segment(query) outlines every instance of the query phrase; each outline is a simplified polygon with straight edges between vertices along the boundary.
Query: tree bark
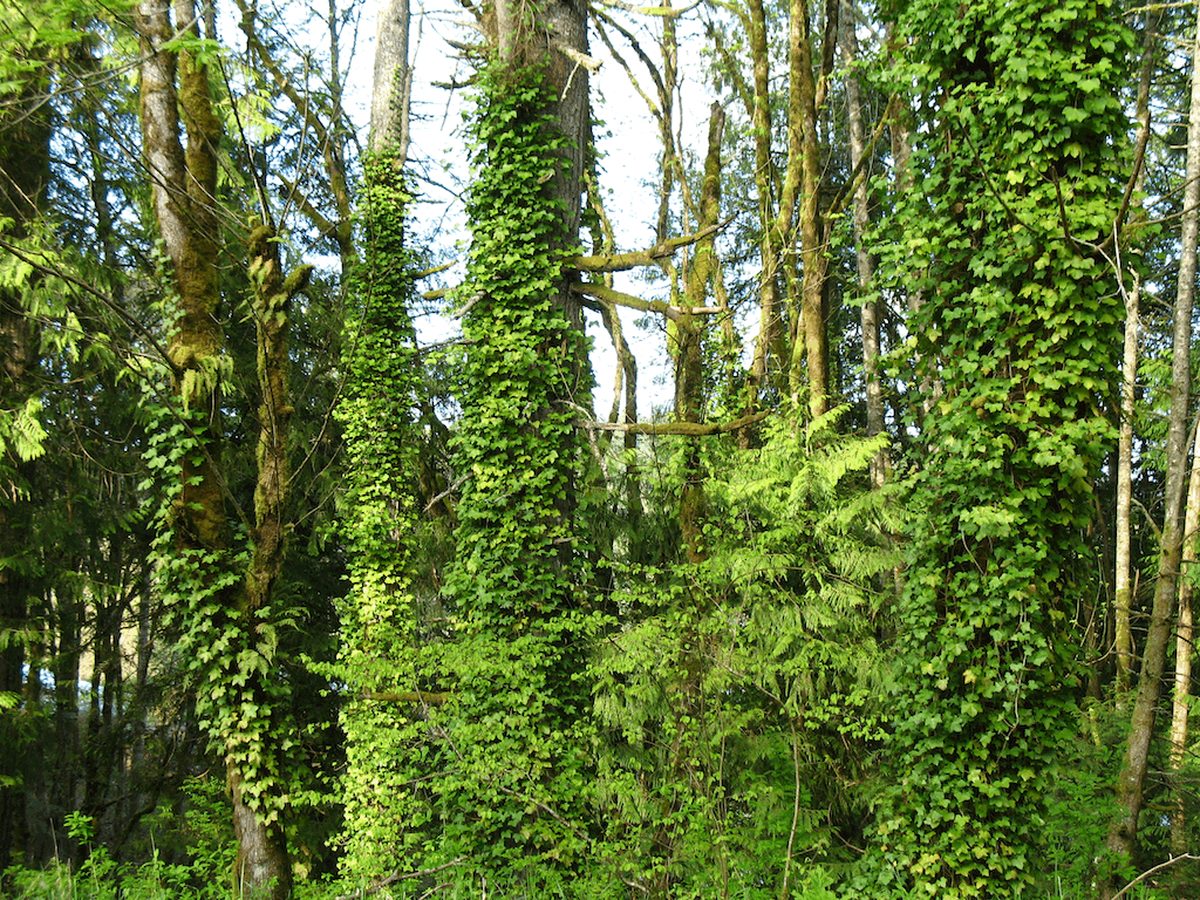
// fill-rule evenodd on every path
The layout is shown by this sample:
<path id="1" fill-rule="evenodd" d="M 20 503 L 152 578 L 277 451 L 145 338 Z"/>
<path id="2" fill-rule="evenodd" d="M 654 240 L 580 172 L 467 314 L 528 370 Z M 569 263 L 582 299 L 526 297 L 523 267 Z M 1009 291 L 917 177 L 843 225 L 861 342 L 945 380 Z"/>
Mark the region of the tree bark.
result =
<path id="1" fill-rule="evenodd" d="M 668 332 L 675 365 L 675 415 L 679 422 L 699 423 L 704 421 L 704 372 L 702 347 L 705 320 L 688 312 L 675 320 Z M 704 474 L 697 443 L 693 438 L 687 446 L 683 485 L 680 498 L 679 521 L 684 549 L 689 561 L 698 564 L 705 556 L 702 538 L 705 509 Z M 699 226 L 702 231 L 715 229 L 720 212 L 721 143 L 726 115 L 718 103 L 711 106 L 707 149 L 701 189 Z M 714 233 L 696 244 L 685 277 L 686 302 L 689 308 L 705 307 L 717 271 Z"/>
<path id="2" fill-rule="evenodd" d="M 1170 769 L 1173 780 L 1173 807 L 1171 817 L 1171 851 L 1176 855 L 1186 853 L 1189 848 L 1184 791 L 1179 781 L 1187 751 L 1194 628 L 1193 623 L 1193 575 L 1181 578 L 1179 589 L 1172 721 L 1170 733 Z M 1200 422 L 1194 430 L 1191 466 L 1185 512 L 1183 565 L 1195 565 L 1200 547 L 1200 437 Z"/>
<path id="3" fill-rule="evenodd" d="M 748 412 L 757 409 L 758 396 L 766 381 L 770 356 L 780 352 L 779 344 L 783 333 L 780 297 L 781 253 L 783 242 L 775 225 L 778 212 L 776 208 L 776 179 L 771 146 L 772 122 L 769 91 L 770 63 L 764 0 L 749 0 L 749 40 L 753 74 L 753 105 L 750 111 L 755 150 L 755 184 L 758 197 L 759 224 L 762 234 L 759 242 L 761 271 L 759 277 L 760 327 L 748 379 Z"/>
<path id="4" fill-rule="evenodd" d="M 1132 289 L 1127 296 L 1124 340 L 1118 445 L 1115 524 L 1115 592 L 1114 601 L 1117 705 L 1122 708 L 1131 683 L 1134 652 L 1131 624 L 1132 593 L 1131 532 L 1133 419 L 1136 391 L 1136 376 L 1139 321 L 1140 276 L 1134 273 Z"/>
<path id="5" fill-rule="evenodd" d="M 1143 803 L 1143 789 L 1171 627 L 1182 552 L 1183 536 L 1181 526 L 1184 486 L 1187 473 L 1187 419 L 1189 414 L 1191 321 L 1196 270 L 1197 228 L 1200 215 L 1200 8 L 1192 50 L 1193 73 L 1190 98 L 1180 262 L 1174 311 L 1170 418 L 1167 447 L 1167 469 L 1160 557 L 1150 620 L 1126 750 L 1117 786 L 1117 800 L 1121 811 L 1110 828 L 1107 844 L 1120 858 L 1131 858 L 1136 848 L 1138 819 Z"/>
<path id="6" fill-rule="evenodd" d="M 32 102 L 46 87 L 43 74 L 29 79 L 9 102 L 0 107 L 0 219 L 12 220 L 2 236 L 22 241 L 43 207 L 49 176 L 50 123 L 46 106 Z M 0 457 L 0 561 L 0 628 L 19 634 L 24 632 L 31 586 L 26 570 L 30 549 L 27 538 L 32 510 L 23 496 L 25 483 L 30 475 L 29 464 L 10 450 Z M 33 378 L 37 364 L 36 335 L 19 287 L 0 287 L 0 416 L 23 408 L 33 394 Z M 26 828 L 25 797 L 20 784 L 7 779 L 18 779 L 23 766 L 20 735 L 11 710 L 0 714 L 0 779 L 0 870 L 19 860 Z M 28 657 L 22 640 L 6 640 L 0 648 L 0 692 L 20 695 L 23 685 L 22 671 Z"/>
<path id="7" fill-rule="evenodd" d="M 860 309 L 863 349 L 867 434 L 871 437 L 884 431 L 884 408 L 879 369 L 880 331 L 877 302 L 871 298 L 863 301 Z M 870 222 L 870 208 L 868 182 L 865 175 L 856 181 L 853 199 L 853 222 L 859 290 L 865 293 L 870 289 L 875 262 L 866 246 L 866 235 Z M 845 77 L 851 170 L 859 170 L 865 151 L 860 84 L 851 67 Z M 841 40 L 846 62 L 852 66 L 859 57 L 859 49 L 854 26 L 855 20 L 852 0 L 842 0 Z M 870 475 L 872 484 L 878 488 L 886 481 L 891 467 L 890 457 L 885 447 L 871 461 Z"/>
<path id="8" fill-rule="evenodd" d="M 825 285 L 827 270 L 824 222 L 820 203 L 821 165 L 818 125 L 818 83 L 814 68 L 807 0 L 792 0 L 790 30 L 791 88 L 793 95 L 789 132 L 799 134 L 800 178 L 799 240 L 802 272 L 799 309 L 789 374 L 793 402 L 798 403 L 802 388 L 802 371 L 807 375 L 808 405 L 810 416 L 815 419 L 829 410 L 829 360 L 828 339 L 825 324 Z"/>
<path id="9" fill-rule="evenodd" d="M 377 153 L 386 148 L 403 165 L 407 157 L 409 142 L 409 122 L 412 69 L 408 61 L 409 29 L 410 17 L 408 0 L 385 0 L 379 11 L 373 78 L 371 117 L 370 151 Z"/>
<path id="10" fill-rule="evenodd" d="M 257 335 L 257 375 L 260 393 L 258 442 L 256 456 L 255 523 L 252 535 L 253 551 L 247 580 L 245 611 L 248 622 L 267 604 L 283 567 L 287 521 L 285 511 L 289 495 L 290 471 L 287 449 L 290 423 L 294 410 L 290 403 L 287 374 L 289 363 L 287 344 L 289 320 L 288 308 L 292 298 L 306 286 L 312 267 L 303 266 L 284 278 L 274 228 L 261 224 L 251 232 L 249 239 L 250 276 L 254 286 L 252 309 Z"/>
<path id="11" fill-rule="evenodd" d="M 168 353 L 178 378 L 177 389 L 184 408 L 197 411 L 205 419 L 205 445 L 198 461 L 189 453 L 183 462 L 182 489 L 175 522 L 179 551 L 226 552 L 230 538 L 220 473 L 215 462 L 220 453 L 219 372 L 224 337 L 218 314 L 218 223 L 215 204 L 221 124 L 214 111 L 207 68 L 192 53 L 163 47 L 180 32 L 198 37 L 193 0 L 173 0 L 174 25 L 167 0 L 143 0 L 134 14 L 141 42 L 141 112 L 143 150 L 150 175 L 154 210 L 178 288 L 179 315 Z M 269 825 L 246 803 L 243 774 L 229 757 L 227 771 L 238 850 L 234 873 L 240 891 L 282 897 L 290 893 L 291 872 L 282 827 L 277 821 Z M 235 616 L 248 600 L 236 586 L 223 590 L 219 601 L 228 615 Z M 187 137 L 186 150 L 180 140 L 181 114 Z M 235 736 L 220 735 L 227 742 Z"/>
<path id="12" fill-rule="evenodd" d="M 1116 672 L 1116 700 L 1119 708 L 1123 708 L 1131 682 L 1134 652 L 1131 624 L 1132 592 L 1131 531 L 1133 418 L 1135 409 L 1141 282 L 1140 273 L 1135 270 L 1132 276 L 1132 286 L 1126 297 L 1126 315 L 1124 336 L 1117 466 L 1114 601 Z M 1147 138 L 1150 123 L 1149 100 L 1158 14 L 1150 11 L 1146 18 L 1136 111 L 1139 145 Z M 1140 194 L 1144 181 L 1144 167 L 1140 167 L 1135 176 L 1135 192 Z"/>

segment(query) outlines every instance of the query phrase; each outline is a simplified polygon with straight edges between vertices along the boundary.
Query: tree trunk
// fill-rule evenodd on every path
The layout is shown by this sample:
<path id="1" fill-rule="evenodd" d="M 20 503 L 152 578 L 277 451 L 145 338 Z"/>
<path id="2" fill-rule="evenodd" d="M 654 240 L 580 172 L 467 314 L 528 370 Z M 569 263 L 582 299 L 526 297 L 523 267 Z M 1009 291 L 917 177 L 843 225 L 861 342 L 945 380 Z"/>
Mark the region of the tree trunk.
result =
<path id="1" fill-rule="evenodd" d="M 1139 303 L 1141 282 L 1138 274 L 1134 272 L 1132 288 L 1127 296 L 1126 307 L 1118 445 L 1115 526 L 1115 602 L 1116 699 L 1119 707 L 1124 707 L 1124 698 L 1130 687 L 1134 650 L 1131 626 L 1132 591 L 1131 584 L 1131 527 L 1133 416 L 1135 407 Z"/>
<path id="2" fill-rule="evenodd" d="M 884 408 L 879 369 L 880 331 L 877 301 L 864 299 L 861 306 L 861 317 L 866 405 L 867 435 L 879 435 L 884 429 Z M 870 210 L 868 180 L 864 174 L 855 185 L 853 219 L 857 272 L 860 292 L 868 292 L 874 273 L 874 260 L 866 247 L 866 235 L 870 222 Z M 865 152 L 860 84 L 851 67 L 845 77 L 851 170 L 859 169 Z M 852 0 L 842 0 L 841 36 L 846 62 L 852 66 L 859 56 Z M 891 465 L 887 449 L 881 449 L 871 463 L 870 474 L 872 484 L 878 488 L 886 481 Z"/>
<path id="3" fill-rule="evenodd" d="M 474 185 L 466 207 L 472 238 L 467 280 L 475 298 L 461 316 L 467 349 L 462 366 L 457 463 L 465 474 L 456 529 L 456 560 L 446 578 L 446 592 L 461 624 L 455 638 L 473 650 L 447 657 L 455 690 L 445 712 L 446 758 L 457 760 L 442 810 L 457 823 L 452 841 L 467 854 L 477 882 L 486 877 L 489 893 L 538 895 L 548 884 L 569 881 L 582 863 L 577 839 L 582 797 L 564 786 L 580 783 L 582 762 L 570 740 L 588 703 L 587 684 L 578 677 L 586 648 L 577 627 L 586 554 L 577 501 L 584 453 L 579 408 L 592 417 L 580 298 L 569 289 L 576 275 L 561 262 L 578 241 L 585 155 L 589 148 L 588 72 L 596 63 L 586 53 L 586 4 L 572 0 L 553 0 L 535 9 L 515 0 L 500 0 L 484 24 L 496 52 L 482 75 L 475 121 Z"/>
<path id="4" fill-rule="evenodd" d="M 1186 824 L 1185 794 L 1179 781 L 1187 750 L 1193 645 L 1193 574 L 1181 578 L 1177 621 L 1172 724 L 1170 732 L 1170 770 L 1172 774 L 1174 799 L 1171 817 L 1171 849 L 1173 854 L 1178 855 L 1188 852 L 1189 844 Z M 1183 565 L 1195 565 L 1200 547 L 1198 532 L 1200 528 L 1200 422 L 1194 430 L 1191 466 L 1185 512 Z"/>
<path id="5" fill-rule="evenodd" d="M 769 361 L 772 354 L 778 355 L 783 331 L 779 288 L 781 276 L 781 251 L 783 243 L 776 225 L 778 212 L 775 205 L 776 181 L 771 145 L 772 122 L 769 91 L 770 63 L 764 0 L 749 0 L 749 40 L 753 71 L 753 106 L 750 112 L 755 148 L 755 183 L 758 199 L 760 238 L 760 262 L 759 289 L 760 327 L 748 378 L 749 400 L 746 412 L 756 411 L 758 395 L 766 382 Z"/>
<path id="6" fill-rule="evenodd" d="M 219 370 L 224 337 L 217 313 L 220 298 L 218 289 L 217 152 L 223 129 L 214 112 L 206 65 L 186 50 L 163 49 L 177 32 L 199 38 L 193 0 L 174 0 L 174 26 L 166 0 L 143 0 L 135 13 L 142 49 L 141 115 L 144 153 L 150 176 L 155 213 L 178 288 L 179 316 L 168 351 L 178 378 L 177 389 L 184 408 L 204 417 L 206 432 L 202 456 L 186 455 L 183 465 L 183 485 L 175 525 L 179 552 L 202 551 L 222 556 L 230 545 L 221 474 L 215 462 L 219 455 Z M 269 825 L 247 801 L 244 776 L 230 753 L 227 757 L 227 777 L 239 850 L 234 871 L 240 891 L 282 897 L 290 892 L 291 873 L 281 824 L 276 819 Z M 237 616 L 246 599 L 236 585 L 220 591 L 219 602 L 226 615 Z M 187 134 L 186 151 L 180 141 L 180 114 Z M 232 747 L 238 736 L 224 733 L 220 738 Z M 256 630 L 253 623 L 246 623 L 251 636 Z"/>
<path id="7" fill-rule="evenodd" d="M 292 297 L 306 286 L 312 266 L 301 267 L 284 279 L 274 228 L 261 223 L 249 236 L 250 277 L 254 285 L 252 309 L 257 335 L 257 376 L 261 395 L 258 413 L 260 428 L 256 455 L 257 475 L 254 498 L 255 524 L 252 534 L 253 549 L 246 588 L 245 617 L 253 622 L 259 610 L 266 606 L 283 567 L 286 526 L 285 508 L 289 494 L 290 472 L 287 450 L 289 424 L 294 410 L 290 403 L 287 379 L 289 362 L 287 349 L 288 307 Z"/>
<path id="8" fill-rule="evenodd" d="M 1200 9 L 1192 50 L 1193 74 L 1190 97 L 1180 262 L 1174 311 L 1170 418 L 1167 448 L 1167 468 L 1161 550 L 1150 621 L 1123 765 L 1117 784 L 1117 799 L 1121 812 L 1110 827 L 1107 844 L 1118 857 L 1131 858 L 1136 848 L 1138 819 L 1143 803 L 1143 789 L 1171 627 L 1182 553 L 1182 508 L 1187 469 L 1187 421 L 1189 412 L 1191 320 L 1196 269 L 1197 228 L 1200 215 Z"/>
<path id="9" fill-rule="evenodd" d="M 675 363 L 675 414 L 678 421 L 698 423 L 704 420 L 704 374 L 702 346 L 706 318 L 688 312 L 669 324 L 668 334 L 673 337 L 671 350 Z M 689 439 L 686 450 L 685 477 L 680 500 L 679 521 L 684 548 L 689 561 L 696 563 L 704 558 L 702 531 L 706 504 L 698 440 Z M 699 231 L 716 226 L 720 216 L 720 148 L 726 115 L 718 103 L 711 106 L 707 149 L 701 190 Z M 715 234 L 711 234 L 695 244 L 685 279 L 686 307 L 690 309 L 705 306 L 716 275 Z"/>
<path id="10" fill-rule="evenodd" d="M 406 161 L 409 143 L 409 124 L 412 69 L 408 62 L 410 13 L 408 0 L 385 0 L 379 12 L 372 89 L 370 149 L 374 154 L 386 150 L 401 168 Z"/>
<path id="11" fill-rule="evenodd" d="M 0 220 L 9 219 L 12 223 L 0 231 L 7 240 L 22 240 L 43 206 L 49 175 L 50 126 L 47 106 L 32 101 L 46 90 L 43 75 L 30 79 L 11 100 L 0 106 Z M 25 629 L 31 585 L 28 576 L 30 517 L 33 511 L 22 497 L 29 473 L 29 462 L 14 453 L 11 447 L 0 458 L 0 572 L 0 627 L 18 635 Z M 27 315 L 20 286 L 0 287 L 0 416 L 22 409 L 33 395 L 33 378 L 38 356 L 33 323 Z M 0 711 L 0 871 L 19 859 L 26 827 L 25 798 L 19 779 L 23 765 L 21 737 L 12 710 Z M 0 693 L 21 695 L 27 652 L 22 640 L 5 640 L 0 648 Z"/>
<path id="12" fill-rule="evenodd" d="M 1116 698 L 1118 707 L 1122 709 L 1131 683 L 1134 649 L 1131 626 L 1132 591 L 1131 530 L 1133 422 L 1136 393 L 1141 275 L 1136 269 L 1132 275 L 1132 286 L 1126 297 L 1126 315 L 1124 336 L 1117 469 L 1114 600 L 1116 669 Z M 1146 19 L 1136 112 L 1139 146 L 1147 139 L 1150 122 L 1149 101 L 1158 15 L 1150 11 Z M 1144 165 L 1135 175 L 1135 194 L 1140 195 L 1144 181 Z"/>
<path id="13" fill-rule="evenodd" d="M 808 405 L 810 417 L 815 419 L 828 411 L 830 383 L 829 349 L 825 321 L 826 313 L 825 292 L 828 267 L 825 224 L 820 195 L 822 176 L 818 116 L 828 64 L 823 58 L 820 80 L 815 71 L 807 0 L 792 0 L 790 10 L 789 45 L 791 99 L 789 103 L 789 133 L 799 141 L 799 251 L 801 266 L 800 308 L 796 312 L 789 379 L 793 401 L 798 404 L 803 384 L 802 373 L 807 375 Z M 826 11 L 836 24 L 837 2 L 829 2 Z"/>

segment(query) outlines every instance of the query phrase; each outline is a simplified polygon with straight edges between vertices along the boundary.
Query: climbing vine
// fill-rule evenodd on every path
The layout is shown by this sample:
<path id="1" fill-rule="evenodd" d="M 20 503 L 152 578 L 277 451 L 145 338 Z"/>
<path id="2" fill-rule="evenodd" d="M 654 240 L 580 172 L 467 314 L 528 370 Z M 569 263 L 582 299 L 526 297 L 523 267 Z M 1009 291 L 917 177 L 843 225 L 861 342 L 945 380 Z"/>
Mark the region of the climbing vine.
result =
<path id="1" fill-rule="evenodd" d="M 416 519 L 412 479 L 416 464 L 413 431 L 415 340 L 408 309 L 412 294 L 410 257 L 404 239 L 405 212 L 409 199 L 399 158 L 386 150 L 366 159 L 362 205 L 366 255 L 354 280 L 361 306 L 361 318 L 346 336 L 346 389 L 336 412 L 344 434 L 348 481 L 341 527 L 346 538 L 350 588 L 341 605 L 341 654 L 338 675 L 348 688 L 340 719 L 347 738 L 347 772 L 343 781 L 345 874 L 353 879 L 380 878 L 405 867 L 419 838 L 422 804 L 412 790 L 413 746 L 420 733 L 415 707 L 381 699 L 399 689 L 416 687 L 416 604 L 410 585 L 408 542 Z"/>
<path id="2" fill-rule="evenodd" d="M 581 768 L 587 742 L 577 733 L 586 693 L 581 684 L 585 605 L 581 600 L 581 541 L 574 501 L 580 454 L 574 398 L 587 396 L 591 384 L 581 363 L 585 338 L 568 321 L 563 260 L 570 239 L 549 184 L 561 167 L 564 142 L 550 113 L 553 98 L 537 68 L 516 69 L 494 64 L 481 71 L 472 127 L 474 180 L 467 207 L 472 239 L 465 290 L 463 328 L 467 349 L 462 364 L 461 419 L 453 444 L 464 480 L 456 537 L 458 554 L 445 589 L 457 615 L 457 640 L 447 660 L 454 677 L 454 700 L 448 709 L 450 772 L 441 785 L 447 852 L 467 854 L 491 890 L 522 883 L 527 890 L 549 890 L 587 847 L 580 804 L 586 790 Z"/>
<path id="3" fill-rule="evenodd" d="M 896 284 L 918 292 L 924 302 L 915 320 L 924 372 L 933 390 L 924 426 L 930 457 L 914 493 L 921 511 L 900 611 L 901 665 L 892 751 L 894 785 L 883 802 L 878 828 L 882 878 L 896 893 L 915 885 L 923 896 L 995 897 L 1019 894 L 1034 882 L 1046 834 L 1047 799 L 1053 794 L 1075 723 L 1078 647 L 1070 625 L 1082 595 L 1081 574 L 1094 480 L 1113 431 L 1101 402 L 1114 394 L 1122 304 L 1106 253 L 1128 169 L 1120 136 L 1128 132 L 1118 93 L 1130 79 L 1123 62 L 1132 41 L 1114 8 L 1096 0 L 1028 3 L 913 1 L 902 8 L 898 25 L 910 48 L 900 78 L 916 86 L 920 115 L 932 135 L 914 161 L 917 186 L 889 226 L 901 238 L 883 249 Z"/>
<path id="4" fill-rule="evenodd" d="M 226 547 L 197 548 L 181 540 L 178 522 L 185 462 L 195 466 L 205 451 L 206 432 L 200 416 L 154 400 L 145 405 L 150 424 L 144 462 L 150 475 L 141 487 L 160 500 L 150 512 L 155 522 L 153 558 L 157 588 L 171 633 L 177 635 L 172 661 L 184 678 L 182 686 L 194 700 L 195 715 L 211 746 L 241 777 L 241 797 L 266 825 L 278 828 L 287 805 L 290 786 L 288 761 L 295 735 L 281 719 L 290 702 L 286 686 L 273 676 L 280 630 L 289 623 L 273 604 L 258 608 L 250 621 L 239 614 L 239 602 L 250 554 L 244 533 Z"/>

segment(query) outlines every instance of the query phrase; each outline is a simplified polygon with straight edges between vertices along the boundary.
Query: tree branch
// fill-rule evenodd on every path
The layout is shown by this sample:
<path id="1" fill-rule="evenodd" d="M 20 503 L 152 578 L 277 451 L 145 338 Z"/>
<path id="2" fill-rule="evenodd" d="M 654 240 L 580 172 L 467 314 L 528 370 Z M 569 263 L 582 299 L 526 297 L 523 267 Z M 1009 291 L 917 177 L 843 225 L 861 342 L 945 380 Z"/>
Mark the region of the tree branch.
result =
<path id="1" fill-rule="evenodd" d="M 688 307 L 677 307 L 662 301 L 643 299 L 596 282 L 575 282 L 570 284 L 571 293 L 594 297 L 602 302 L 646 312 L 658 313 L 675 322 L 682 316 L 713 315 L 729 311 L 724 307 L 710 306 Z"/>
<path id="2" fill-rule="evenodd" d="M 362 695 L 362 699 L 391 703 L 417 703 L 429 705 L 441 705 L 449 702 L 452 697 L 451 692 L 441 691 L 434 692 L 415 690 L 417 691 L 390 691 L 372 692 Z"/>
<path id="3" fill-rule="evenodd" d="M 1131 889 L 1152 875 L 1178 862 L 1185 860 L 1200 860 L 1200 856 L 1194 855 L 1189 853 L 1185 853 L 1171 858 L 1145 871 L 1127 884 L 1112 896 L 1112 900 L 1118 900 L 1118 898 L 1125 896 Z"/>
<path id="4" fill-rule="evenodd" d="M 614 423 L 584 422 L 580 423 L 582 427 L 603 431 L 616 431 L 650 435 L 676 435 L 696 437 L 734 432 L 754 425 L 768 417 L 772 412 L 768 410 L 744 416 L 730 422 L 718 423 L 671 422 L 657 423 Z"/>
<path id="5" fill-rule="evenodd" d="M 610 254 L 569 257 L 565 262 L 566 267 L 585 272 L 607 272 L 622 271 L 639 267 L 658 265 L 660 261 L 671 256 L 678 250 L 696 243 L 720 231 L 731 219 L 722 223 L 702 229 L 692 234 L 668 239 L 646 250 Z"/>
<path id="6" fill-rule="evenodd" d="M 699 6 L 700 0 L 695 0 L 681 7 L 661 6 L 637 6 L 621 0 L 598 0 L 603 6 L 643 15 L 667 18 L 676 18 Z"/>
<path id="7" fill-rule="evenodd" d="M 402 881 L 427 877 L 458 865 L 466 860 L 467 856 L 460 856 L 436 867 L 405 873 L 397 872 L 372 883 L 365 888 L 348 894 L 340 895 L 336 900 L 350 900 L 378 893 L 385 888 Z"/>

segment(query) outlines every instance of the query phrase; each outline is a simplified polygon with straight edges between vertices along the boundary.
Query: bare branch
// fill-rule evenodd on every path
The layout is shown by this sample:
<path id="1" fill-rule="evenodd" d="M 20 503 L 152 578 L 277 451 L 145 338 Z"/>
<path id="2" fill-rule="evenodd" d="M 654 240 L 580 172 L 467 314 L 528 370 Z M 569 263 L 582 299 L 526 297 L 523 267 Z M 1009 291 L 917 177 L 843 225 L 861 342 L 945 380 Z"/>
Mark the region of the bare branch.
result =
<path id="1" fill-rule="evenodd" d="M 726 307 L 709 306 L 687 307 L 673 306 L 663 301 L 647 300 L 620 291 L 595 282 L 575 282 L 570 285 L 571 293 L 594 297 L 604 302 L 641 311 L 658 313 L 673 321 L 678 320 L 681 316 L 714 315 L 729 311 Z"/>
<path id="2" fill-rule="evenodd" d="M 622 271 L 634 268 L 659 265 L 661 261 L 671 256 L 678 250 L 696 243 L 720 231 L 731 219 L 722 223 L 702 229 L 692 234 L 668 239 L 646 250 L 609 254 L 568 257 L 565 264 L 569 268 L 586 272 L 607 272 Z"/>
<path id="3" fill-rule="evenodd" d="M 1200 860 L 1200 856 L 1195 855 L 1188 853 L 1172 857 L 1162 863 L 1152 867 L 1141 874 L 1127 884 L 1112 896 L 1112 900 L 1117 900 L 1125 895 L 1134 887 L 1152 875 L 1181 861 L 1186 860 Z"/>

